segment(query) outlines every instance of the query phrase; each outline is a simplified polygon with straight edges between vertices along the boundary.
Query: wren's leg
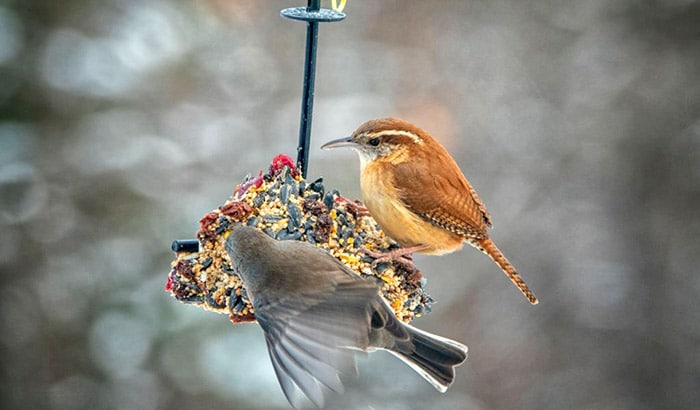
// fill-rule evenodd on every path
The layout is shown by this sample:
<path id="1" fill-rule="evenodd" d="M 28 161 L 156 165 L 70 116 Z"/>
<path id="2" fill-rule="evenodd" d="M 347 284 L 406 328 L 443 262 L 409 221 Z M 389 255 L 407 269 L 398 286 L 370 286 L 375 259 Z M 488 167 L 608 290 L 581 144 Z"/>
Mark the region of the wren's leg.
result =
<path id="1" fill-rule="evenodd" d="M 374 252 L 363 248 L 362 251 L 366 254 L 374 259 L 371 264 L 373 267 L 382 262 L 398 262 L 410 269 L 415 270 L 415 266 L 412 257 L 412 253 L 424 249 L 425 245 L 415 245 L 408 247 L 400 248 L 387 252 Z"/>
<path id="2" fill-rule="evenodd" d="M 338 196 L 335 200 L 336 205 L 341 203 L 344 204 L 346 208 L 355 218 L 367 216 L 370 216 L 368 209 L 363 205 L 361 203 L 355 202 L 341 196 Z"/>

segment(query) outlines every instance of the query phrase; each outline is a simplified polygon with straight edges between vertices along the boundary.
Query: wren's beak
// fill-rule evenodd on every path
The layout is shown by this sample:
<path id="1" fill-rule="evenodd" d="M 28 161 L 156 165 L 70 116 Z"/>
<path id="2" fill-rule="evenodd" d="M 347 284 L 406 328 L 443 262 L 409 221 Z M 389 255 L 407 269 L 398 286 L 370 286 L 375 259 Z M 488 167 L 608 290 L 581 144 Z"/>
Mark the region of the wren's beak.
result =
<path id="1" fill-rule="evenodd" d="M 321 149 L 326 150 L 339 147 L 357 147 L 358 144 L 354 142 L 352 137 L 346 137 L 330 141 L 321 146 Z"/>

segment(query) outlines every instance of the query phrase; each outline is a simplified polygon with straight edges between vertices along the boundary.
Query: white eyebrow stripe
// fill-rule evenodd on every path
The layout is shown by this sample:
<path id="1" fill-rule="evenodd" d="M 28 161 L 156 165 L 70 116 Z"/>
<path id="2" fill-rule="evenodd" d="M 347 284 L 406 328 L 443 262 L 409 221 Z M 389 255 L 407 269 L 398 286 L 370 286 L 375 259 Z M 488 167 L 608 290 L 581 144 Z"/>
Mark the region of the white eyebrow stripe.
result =
<path id="1" fill-rule="evenodd" d="M 377 132 L 368 134 L 368 137 L 372 138 L 377 137 L 381 137 L 389 135 L 399 135 L 408 137 L 412 139 L 414 143 L 418 144 L 424 141 L 417 135 L 413 133 L 408 131 L 398 130 L 384 130 Z"/>

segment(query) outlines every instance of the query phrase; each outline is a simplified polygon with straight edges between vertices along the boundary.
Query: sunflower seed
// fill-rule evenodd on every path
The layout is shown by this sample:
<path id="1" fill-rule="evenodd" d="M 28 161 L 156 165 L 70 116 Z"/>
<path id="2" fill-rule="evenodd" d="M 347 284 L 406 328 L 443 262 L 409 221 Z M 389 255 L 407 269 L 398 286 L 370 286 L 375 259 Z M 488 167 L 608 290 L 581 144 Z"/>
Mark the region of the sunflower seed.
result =
<path id="1" fill-rule="evenodd" d="M 266 194 L 263 192 L 261 192 L 254 198 L 253 203 L 254 207 L 258 209 L 265 203 L 266 198 Z"/>
<path id="2" fill-rule="evenodd" d="M 301 237 L 301 232 L 297 231 L 291 233 L 284 229 L 279 231 L 275 237 L 275 239 L 280 240 L 299 240 Z"/>
<path id="3" fill-rule="evenodd" d="M 334 189 L 326 193 L 324 197 L 323 201 L 327 208 L 329 209 L 333 208 L 333 206 L 335 199 L 339 194 L 339 191 Z"/>
<path id="4" fill-rule="evenodd" d="M 262 218 L 262 219 L 264 223 L 273 224 L 283 219 L 281 216 L 273 215 L 264 215 Z"/>
<path id="5" fill-rule="evenodd" d="M 300 228 L 301 222 L 303 216 L 298 206 L 293 203 L 289 203 L 287 207 L 289 218 L 290 226 L 293 226 L 295 228 Z"/>
<path id="6" fill-rule="evenodd" d="M 283 205 L 285 205 L 289 202 L 290 192 L 290 185 L 285 184 L 280 188 L 279 195 L 280 200 Z"/>
<path id="7" fill-rule="evenodd" d="M 216 230 L 216 234 L 221 234 L 227 230 L 229 226 L 229 220 L 222 216 L 219 222 L 219 225 Z"/>

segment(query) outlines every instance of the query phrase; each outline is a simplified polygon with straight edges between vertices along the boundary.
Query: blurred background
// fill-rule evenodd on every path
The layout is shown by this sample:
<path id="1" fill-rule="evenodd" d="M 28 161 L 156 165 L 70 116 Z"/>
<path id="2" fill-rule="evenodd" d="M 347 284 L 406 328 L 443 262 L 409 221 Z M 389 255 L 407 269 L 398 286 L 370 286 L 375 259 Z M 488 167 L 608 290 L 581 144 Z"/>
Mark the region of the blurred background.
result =
<path id="1" fill-rule="evenodd" d="M 316 95 L 309 177 L 325 176 L 325 184 L 351 198 L 359 198 L 359 162 L 353 151 L 320 151 L 323 142 L 346 135 L 371 117 L 400 116 L 430 131 L 452 153 L 490 210 L 495 227 L 490 233 L 542 301 L 533 308 L 486 256 L 471 248 L 442 257 L 417 256 L 435 303 L 431 313 L 413 322 L 416 326 L 466 343 L 471 354 L 448 393 L 440 394 L 400 362 L 382 351 L 360 359 L 360 378 L 347 382 L 347 393 L 330 401 L 329 408 L 354 409 L 613 409 L 692 408 L 700 401 L 700 72 L 700 2 L 692 0 L 374 1 L 348 1 L 346 22 L 321 25 Z M 300 103 L 305 24 L 279 18 L 281 8 L 305 5 L 304 1 L 3 0 L 0 4 L 0 353 L 0 407 L 7 409 L 245 409 L 288 408 L 268 359 L 261 331 L 254 325 L 231 325 L 226 317 L 177 302 L 164 292 L 172 239 L 194 237 L 200 216 L 223 203 L 244 175 L 265 168 L 276 153 L 295 155 Z"/>

